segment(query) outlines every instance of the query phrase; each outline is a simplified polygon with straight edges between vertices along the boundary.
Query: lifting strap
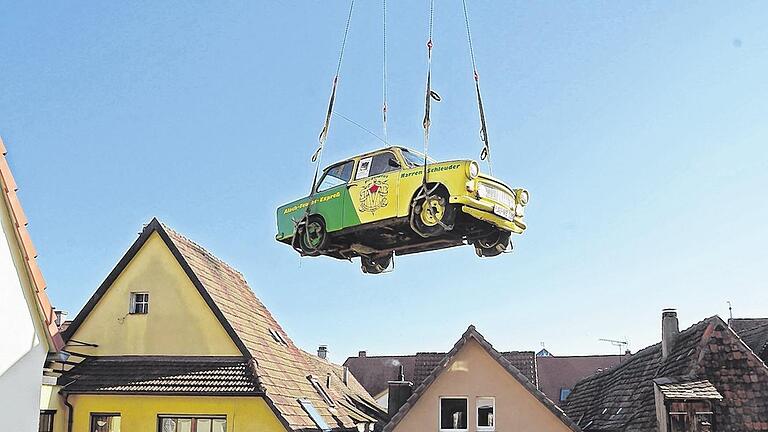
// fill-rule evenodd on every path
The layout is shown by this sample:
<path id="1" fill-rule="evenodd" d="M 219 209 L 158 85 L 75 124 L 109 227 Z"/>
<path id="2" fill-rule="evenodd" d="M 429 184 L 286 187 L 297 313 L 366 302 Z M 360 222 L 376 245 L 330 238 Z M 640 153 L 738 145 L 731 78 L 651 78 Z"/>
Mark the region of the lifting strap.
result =
<path id="1" fill-rule="evenodd" d="M 383 68 L 382 80 L 383 100 L 382 110 L 383 130 L 383 139 L 386 145 L 388 145 L 387 118 L 387 83 L 388 79 L 387 74 L 387 0 L 383 0 L 382 6 L 383 8 L 383 60 L 382 64 Z"/>
<path id="2" fill-rule="evenodd" d="M 429 196 L 429 192 L 427 189 L 427 174 L 429 135 L 431 120 L 431 100 L 438 102 L 442 99 L 436 92 L 432 90 L 431 83 L 432 50 L 433 46 L 433 42 L 432 38 L 433 32 L 434 0 L 430 0 L 429 25 L 429 33 L 427 45 L 428 50 L 427 75 L 425 98 L 425 112 L 423 120 L 424 140 L 424 166 L 422 188 L 425 196 Z"/>
<path id="3" fill-rule="evenodd" d="M 492 175 L 492 167 L 490 153 L 490 148 L 487 130 L 485 115 L 480 89 L 479 76 L 477 69 L 470 27 L 470 21 L 467 7 L 466 0 L 462 0 L 468 44 L 470 52 L 478 106 L 481 126 L 480 129 L 480 138 L 483 143 L 483 147 L 480 154 L 480 159 L 488 161 L 489 171 Z"/>

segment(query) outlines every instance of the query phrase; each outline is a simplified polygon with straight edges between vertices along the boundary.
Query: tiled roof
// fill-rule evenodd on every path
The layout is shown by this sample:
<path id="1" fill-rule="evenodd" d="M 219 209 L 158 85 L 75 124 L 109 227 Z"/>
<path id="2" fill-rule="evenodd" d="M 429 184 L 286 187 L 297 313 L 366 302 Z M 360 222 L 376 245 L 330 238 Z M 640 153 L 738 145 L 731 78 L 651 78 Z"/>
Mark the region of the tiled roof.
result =
<path id="1" fill-rule="evenodd" d="M 65 374 L 59 383 L 66 384 L 66 392 L 73 393 L 184 394 L 203 395 L 253 395 L 262 394 L 248 363 L 242 357 L 183 357 L 145 356 L 139 357 L 121 356 L 119 357 L 99 357 L 87 358 Z"/>
<path id="2" fill-rule="evenodd" d="M 585 379 L 577 384 L 566 402 L 565 411 L 586 431 L 602 431 L 645 432 L 658 430 L 656 416 L 654 394 L 654 380 L 666 378 L 679 382 L 690 382 L 708 380 L 723 397 L 722 401 L 715 403 L 715 413 L 718 427 L 724 430 L 745 431 L 768 430 L 768 369 L 727 326 L 719 317 L 715 316 L 702 321 L 679 333 L 673 348 L 666 359 L 662 359 L 662 352 L 660 343 L 639 351 L 621 365 Z"/>
<path id="3" fill-rule="evenodd" d="M 344 363 L 355 377 L 371 395 L 375 396 L 388 389 L 388 382 L 399 379 L 400 366 L 403 366 L 405 379 L 413 382 L 415 369 L 416 356 L 412 355 L 405 355 L 403 356 L 375 356 L 349 357 Z"/>
<path id="4" fill-rule="evenodd" d="M 630 357 L 618 355 L 595 355 L 591 356 L 537 356 L 536 361 L 539 389 L 549 398 L 560 405 L 560 389 L 572 389 L 577 382 L 598 372 L 618 365 Z"/>
<path id="5" fill-rule="evenodd" d="M 63 348 L 63 341 L 55 321 L 55 314 L 45 290 L 47 286 L 41 270 L 36 260 L 37 252 L 33 244 L 27 228 L 28 221 L 25 215 L 19 199 L 16 193 L 18 189 L 7 160 L 5 156 L 7 152 L 1 137 L 0 140 L 0 184 L 2 188 L 3 202 L 8 208 L 18 241 L 21 247 L 25 266 L 30 278 L 47 334 L 51 346 L 49 351 L 57 351 Z"/>
<path id="6" fill-rule="evenodd" d="M 722 397 L 715 387 L 707 380 L 688 381 L 684 380 L 678 380 L 667 378 L 660 378 L 653 381 L 658 385 L 662 394 L 668 399 L 707 399 L 720 400 Z"/>
<path id="7" fill-rule="evenodd" d="M 415 389 L 413 393 L 385 427 L 384 432 L 391 432 L 416 404 L 421 397 L 436 380 L 469 340 L 473 339 L 533 396 L 555 415 L 562 422 L 574 432 L 581 432 L 580 428 L 559 408 L 534 386 L 532 382 L 518 370 L 512 364 L 503 354 L 494 349 L 492 345 L 471 324 L 451 350 L 439 362 L 426 379 Z"/>
<path id="8" fill-rule="evenodd" d="M 535 386 L 538 386 L 535 352 L 531 351 L 511 351 L 509 352 L 502 352 L 501 355 L 507 360 L 526 378 Z M 428 352 L 420 352 L 415 355 L 415 367 L 413 381 L 414 387 L 418 387 L 438 366 L 448 353 Z"/>
<path id="9" fill-rule="evenodd" d="M 768 318 L 742 318 L 738 319 L 733 319 L 729 320 L 729 325 L 754 352 L 764 361 L 768 361 Z"/>

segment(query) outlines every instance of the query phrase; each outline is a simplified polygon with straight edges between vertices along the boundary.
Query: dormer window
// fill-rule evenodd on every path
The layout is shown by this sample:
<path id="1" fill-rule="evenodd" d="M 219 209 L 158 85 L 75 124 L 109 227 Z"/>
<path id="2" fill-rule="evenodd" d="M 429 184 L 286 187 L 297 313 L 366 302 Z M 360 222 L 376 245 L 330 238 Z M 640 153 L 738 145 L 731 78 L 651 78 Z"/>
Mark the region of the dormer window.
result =
<path id="1" fill-rule="evenodd" d="M 145 292 L 132 292 L 130 298 L 130 305 L 129 314 L 148 314 L 149 297 L 149 293 Z"/>

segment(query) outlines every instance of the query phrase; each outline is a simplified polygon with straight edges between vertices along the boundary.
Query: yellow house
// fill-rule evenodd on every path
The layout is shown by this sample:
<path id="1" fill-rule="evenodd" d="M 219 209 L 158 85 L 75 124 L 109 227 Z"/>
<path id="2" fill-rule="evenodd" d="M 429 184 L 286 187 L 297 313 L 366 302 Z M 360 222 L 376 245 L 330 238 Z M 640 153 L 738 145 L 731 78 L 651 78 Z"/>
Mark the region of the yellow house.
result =
<path id="1" fill-rule="evenodd" d="M 153 219 L 65 331 L 66 349 L 79 362 L 63 371 L 57 386 L 49 391 L 48 408 L 63 413 L 55 417 L 55 432 L 122 432 L 145 431 L 172 432 L 254 432 L 326 430 L 339 431 L 372 430 L 385 413 L 377 409 L 374 401 L 345 369 L 298 349 L 251 289 L 241 274 L 192 241 Z"/>
<path id="2" fill-rule="evenodd" d="M 500 353 L 492 347 L 474 327 L 470 326 L 453 348 L 420 386 L 411 393 L 410 382 L 390 382 L 389 397 L 389 408 L 394 417 L 384 428 L 384 432 L 415 432 L 419 431 L 456 432 L 580 432 L 579 427 L 539 390 Z"/>

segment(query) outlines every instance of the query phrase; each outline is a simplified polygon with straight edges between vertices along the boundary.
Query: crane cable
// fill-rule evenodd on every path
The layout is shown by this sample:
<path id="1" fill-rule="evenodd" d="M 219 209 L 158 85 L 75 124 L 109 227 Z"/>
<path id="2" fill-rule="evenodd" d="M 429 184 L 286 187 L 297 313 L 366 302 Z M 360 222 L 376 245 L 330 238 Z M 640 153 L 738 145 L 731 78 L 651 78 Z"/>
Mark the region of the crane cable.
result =
<path id="1" fill-rule="evenodd" d="M 431 120 L 431 100 L 438 102 L 442 99 L 438 93 L 432 90 L 431 79 L 433 38 L 434 4 L 434 0 L 430 0 L 428 40 L 427 45 L 428 51 L 427 72 L 427 76 L 425 98 L 425 112 L 423 120 L 424 140 L 424 168 L 422 186 L 425 197 L 429 197 L 430 193 L 427 188 L 428 155 L 429 135 Z"/>
<path id="2" fill-rule="evenodd" d="M 334 113 L 333 109 L 336 97 L 336 93 L 347 40 L 354 8 L 355 0 L 351 0 L 347 17 L 338 59 L 336 71 L 333 79 L 331 93 L 323 127 L 318 137 L 319 145 L 311 157 L 311 161 L 315 164 L 315 168 L 307 205 L 303 217 L 298 220 L 294 220 L 295 228 L 294 227 L 293 246 L 297 250 L 297 234 L 301 226 L 306 224 L 310 213 L 310 209 L 315 192 L 315 188 L 320 170 L 323 149 L 328 136 L 331 119 Z"/>
<path id="3" fill-rule="evenodd" d="M 477 69 L 471 33 L 469 16 L 467 8 L 466 0 L 462 0 L 463 9 L 468 43 L 472 66 L 479 112 L 481 126 L 480 129 L 480 138 L 483 143 L 483 147 L 480 154 L 480 160 L 487 160 L 490 174 L 492 175 L 492 166 L 490 154 L 490 149 L 483 103 L 480 90 L 479 77 Z"/>
<path id="4" fill-rule="evenodd" d="M 387 0 L 383 0 L 382 6 L 383 8 L 383 46 L 382 79 L 383 101 L 382 109 L 383 131 L 383 140 L 388 146 L 387 115 L 387 111 L 388 107 L 387 102 L 387 83 L 388 79 L 387 74 Z"/>

